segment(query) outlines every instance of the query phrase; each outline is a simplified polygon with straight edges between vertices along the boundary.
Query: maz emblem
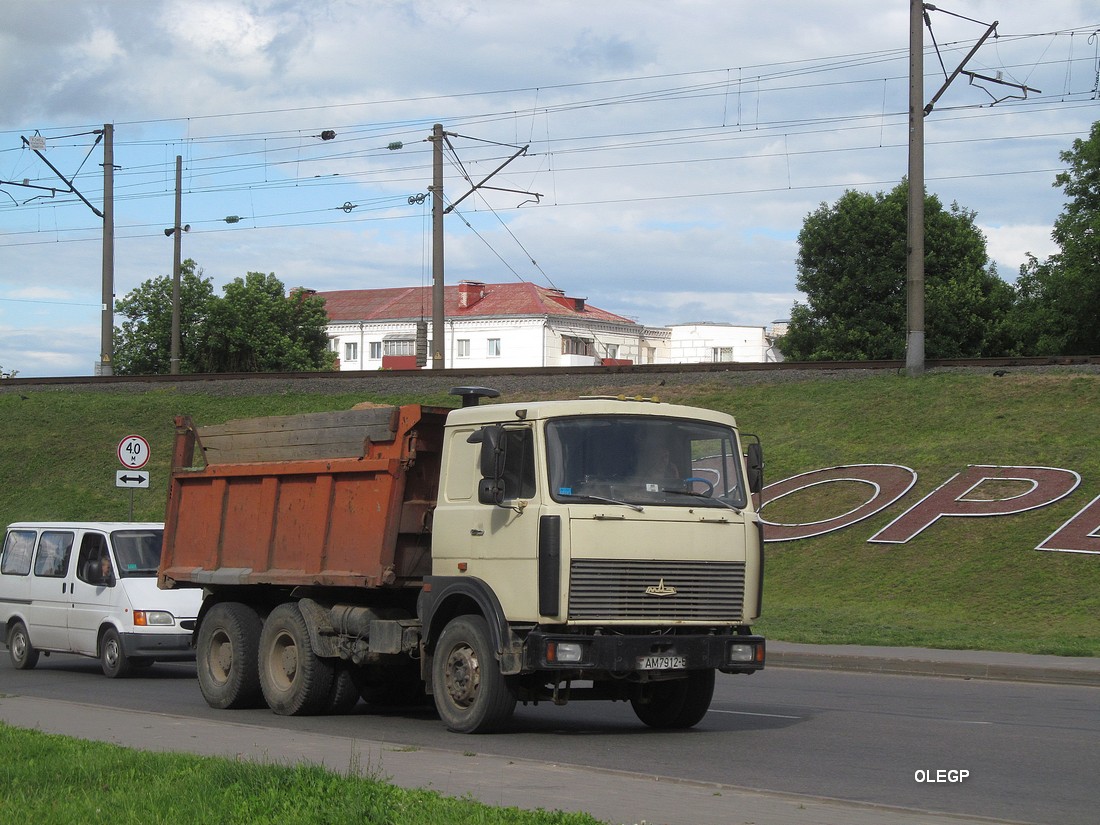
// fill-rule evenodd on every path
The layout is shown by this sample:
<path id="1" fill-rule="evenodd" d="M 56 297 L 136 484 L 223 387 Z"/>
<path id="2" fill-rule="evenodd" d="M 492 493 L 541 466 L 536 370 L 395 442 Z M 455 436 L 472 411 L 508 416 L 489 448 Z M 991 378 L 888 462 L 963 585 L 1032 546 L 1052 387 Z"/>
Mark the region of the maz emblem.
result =
<path id="1" fill-rule="evenodd" d="M 678 591 L 673 587 L 666 587 L 666 586 L 662 577 L 657 586 L 650 586 L 646 588 L 644 592 L 648 595 L 661 596 L 668 596 L 677 594 Z"/>

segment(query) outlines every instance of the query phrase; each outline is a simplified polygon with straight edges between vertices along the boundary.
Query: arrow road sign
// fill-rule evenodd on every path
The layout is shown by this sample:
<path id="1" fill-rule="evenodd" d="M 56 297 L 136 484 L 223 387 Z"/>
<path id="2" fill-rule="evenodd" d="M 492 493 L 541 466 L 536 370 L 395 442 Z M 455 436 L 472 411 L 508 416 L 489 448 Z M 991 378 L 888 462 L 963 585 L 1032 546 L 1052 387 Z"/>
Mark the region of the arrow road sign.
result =
<path id="1" fill-rule="evenodd" d="M 149 488 L 150 475 L 145 472 L 139 472 L 124 470 L 120 471 L 116 471 L 116 487 L 145 488 Z"/>

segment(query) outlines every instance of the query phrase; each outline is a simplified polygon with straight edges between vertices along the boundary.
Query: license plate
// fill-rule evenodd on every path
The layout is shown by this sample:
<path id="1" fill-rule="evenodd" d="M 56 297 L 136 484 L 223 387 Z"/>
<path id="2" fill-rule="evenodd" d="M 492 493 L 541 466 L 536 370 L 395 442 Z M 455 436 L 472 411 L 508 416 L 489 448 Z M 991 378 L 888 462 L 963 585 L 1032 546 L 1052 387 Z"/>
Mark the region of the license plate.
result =
<path id="1" fill-rule="evenodd" d="M 646 656 L 638 658 L 638 670 L 671 670 L 686 669 L 687 665 L 687 661 L 685 656 Z"/>

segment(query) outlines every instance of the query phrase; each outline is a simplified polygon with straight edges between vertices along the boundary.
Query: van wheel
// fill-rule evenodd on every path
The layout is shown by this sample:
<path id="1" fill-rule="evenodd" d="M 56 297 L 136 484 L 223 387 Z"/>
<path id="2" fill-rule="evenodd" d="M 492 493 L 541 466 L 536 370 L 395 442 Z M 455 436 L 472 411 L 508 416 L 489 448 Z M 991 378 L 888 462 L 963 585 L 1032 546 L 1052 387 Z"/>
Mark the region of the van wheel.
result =
<path id="1" fill-rule="evenodd" d="M 637 717 L 649 727 L 660 729 L 684 729 L 692 727 L 704 717 L 711 703 L 715 681 L 715 670 L 689 670 L 687 678 L 660 682 L 652 682 L 639 687 L 630 700 Z"/>
<path id="2" fill-rule="evenodd" d="M 39 657 L 39 651 L 31 644 L 26 626 L 20 620 L 11 627 L 8 635 L 7 644 L 11 661 L 15 669 L 26 670 L 36 667 Z"/>
<path id="3" fill-rule="evenodd" d="M 502 674 L 492 646 L 488 626 L 484 618 L 476 615 L 464 615 L 454 619 L 445 627 L 435 647 L 432 664 L 433 691 L 436 707 L 442 720 L 450 730 L 463 733 L 486 733 L 499 729 L 512 717 L 517 700 L 515 686 Z"/>
<path id="4" fill-rule="evenodd" d="M 131 663 L 126 657 L 118 631 L 113 627 L 109 627 L 103 632 L 100 642 L 100 660 L 103 673 L 109 678 L 119 678 L 127 676 L 131 670 Z"/>
<path id="5" fill-rule="evenodd" d="M 209 707 L 220 709 L 234 709 L 260 707 L 264 704 L 259 680 L 258 653 L 262 624 L 261 618 L 251 606 L 237 602 L 222 602 L 213 606 L 203 618 L 196 640 L 196 662 L 199 687 Z"/>
<path id="6" fill-rule="evenodd" d="M 264 622 L 260 638 L 259 661 L 260 684 L 267 704 L 276 714 L 292 716 L 322 713 L 328 708 L 334 677 L 334 665 L 314 654 L 305 620 L 297 603 L 284 603 L 273 609 Z"/>

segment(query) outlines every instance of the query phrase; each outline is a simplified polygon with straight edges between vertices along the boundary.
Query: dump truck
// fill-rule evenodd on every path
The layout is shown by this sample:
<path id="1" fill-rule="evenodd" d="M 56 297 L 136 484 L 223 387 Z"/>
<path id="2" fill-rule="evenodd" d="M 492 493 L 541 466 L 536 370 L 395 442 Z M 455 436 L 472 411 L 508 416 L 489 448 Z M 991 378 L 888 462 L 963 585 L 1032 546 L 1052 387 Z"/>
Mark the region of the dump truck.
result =
<path id="1" fill-rule="evenodd" d="M 761 611 L 764 531 L 753 497 L 762 488 L 763 456 L 758 438 L 742 436 L 730 414 L 637 398 L 603 397 L 503 403 L 494 389 L 460 386 L 461 406 L 397 405 L 244 420 L 199 428 L 187 417 L 178 417 L 158 586 L 203 588 L 204 596 L 193 637 L 200 690 L 212 708 L 268 707 L 282 715 L 346 712 L 360 700 L 380 704 L 434 703 L 442 722 L 455 732 L 484 733 L 507 726 L 518 704 L 598 699 L 629 702 L 640 722 L 654 728 L 689 728 L 705 717 L 718 673 L 750 674 L 765 667 L 765 640 L 750 627 Z"/>

